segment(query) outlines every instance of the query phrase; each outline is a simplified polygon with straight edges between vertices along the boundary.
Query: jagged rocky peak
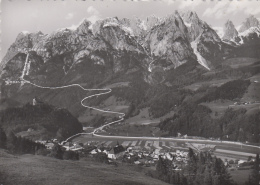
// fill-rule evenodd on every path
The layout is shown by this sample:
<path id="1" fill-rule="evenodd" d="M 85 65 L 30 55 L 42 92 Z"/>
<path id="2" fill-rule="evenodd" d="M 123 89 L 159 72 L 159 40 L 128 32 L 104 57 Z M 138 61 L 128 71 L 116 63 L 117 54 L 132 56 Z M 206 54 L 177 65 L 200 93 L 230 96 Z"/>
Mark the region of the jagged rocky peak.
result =
<path id="1" fill-rule="evenodd" d="M 252 15 L 251 16 L 247 18 L 245 22 L 243 22 L 239 30 L 239 32 L 243 32 L 247 30 L 252 27 L 256 27 L 260 26 L 259 20 Z"/>
<path id="2" fill-rule="evenodd" d="M 91 27 L 94 34 L 96 35 L 100 34 L 100 33 L 103 28 L 110 27 L 118 27 L 122 26 L 118 18 L 116 17 L 107 17 L 109 18 L 104 18 L 106 19 L 96 21 Z"/>
<path id="3" fill-rule="evenodd" d="M 235 27 L 232 21 L 229 20 L 225 23 L 224 28 L 224 32 L 223 39 L 231 40 L 232 39 L 237 36 L 238 36 L 238 32 Z"/>
<path id="4" fill-rule="evenodd" d="M 18 46 L 21 44 L 24 46 L 20 46 L 21 48 L 19 49 L 26 48 L 31 48 L 33 44 L 34 44 L 45 35 L 40 31 L 39 31 L 35 33 L 31 33 L 27 31 L 23 31 L 19 33 L 14 43 L 15 44 Z"/>
<path id="5" fill-rule="evenodd" d="M 144 25 L 147 31 L 148 30 L 149 30 L 153 28 L 153 27 L 162 23 L 162 19 L 161 19 L 158 17 L 154 15 L 150 15 L 152 16 L 148 16 L 144 21 Z"/>
<path id="6" fill-rule="evenodd" d="M 189 11 L 182 11 L 184 12 L 180 12 L 180 14 L 184 21 L 188 23 L 192 23 L 197 22 L 197 23 L 201 21 L 200 20 L 197 14 L 195 13 L 197 12 Z"/>
<path id="7" fill-rule="evenodd" d="M 8 61 L 15 57 L 16 55 L 20 53 L 24 53 L 29 49 L 30 49 L 37 43 L 45 36 L 41 31 L 35 33 L 31 33 L 27 31 L 21 31 L 17 36 L 14 43 L 10 46 L 0 65 L 0 71 L 3 70 L 3 69 Z"/>
<path id="8" fill-rule="evenodd" d="M 86 19 L 84 19 L 77 28 L 78 29 L 76 29 L 79 34 L 85 34 L 89 33 L 89 32 L 91 29 L 92 23 Z"/>
<path id="9" fill-rule="evenodd" d="M 197 12 L 190 11 L 186 11 L 180 13 L 184 23 L 186 26 L 188 30 L 188 34 L 187 34 L 192 47 L 193 51 L 197 57 L 198 62 L 203 66 L 208 69 L 210 69 L 214 67 L 216 62 L 214 60 L 216 57 L 216 53 L 221 53 L 221 47 L 218 46 L 222 44 L 221 40 L 215 31 L 205 22 L 200 19 L 196 13 Z"/>
<path id="10" fill-rule="evenodd" d="M 189 41 L 187 37 L 187 29 L 182 20 L 178 12 L 174 12 L 176 13 L 170 15 L 166 17 L 162 23 L 158 25 L 153 27 L 146 37 L 145 40 L 148 46 L 147 46 L 150 50 L 153 55 L 158 56 L 165 57 L 167 63 L 162 65 L 165 67 L 176 67 L 186 62 L 190 58 L 196 58 L 192 51 Z"/>
<path id="11" fill-rule="evenodd" d="M 120 24 L 118 17 L 111 17 L 104 19 L 102 23 L 104 23 L 102 25 L 103 27 L 114 26 L 119 26 Z"/>
<path id="12" fill-rule="evenodd" d="M 120 22 L 124 27 L 126 29 L 131 29 L 133 35 L 138 37 L 142 37 L 144 33 L 147 29 L 146 25 L 145 25 L 144 21 L 143 21 L 137 17 L 136 17 L 132 19 L 130 19 L 124 18 L 120 20 Z"/>
<path id="13" fill-rule="evenodd" d="M 204 30 L 204 29 L 209 27 L 207 23 L 201 20 L 196 13 L 196 12 L 191 11 L 187 11 L 185 12 L 181 12 L 181 14 L 180 14 L 188 30 L 189 38 L 189 39 L 191 42 L 195 40 L 196 38 L 200 36 L 200 35 Z"/>
<path id="14" fill-rule="evenodd" d="M 118 27 L 107 27 L 103 29 L 102 28 L 100 34 L 102 37 L 113 49 L 118 50 L 123 50 L 140 52 L 142 49 L 142 48 L 139 44 L 134 38 L 127 34 L 126 33 L 126 32 Z"/>

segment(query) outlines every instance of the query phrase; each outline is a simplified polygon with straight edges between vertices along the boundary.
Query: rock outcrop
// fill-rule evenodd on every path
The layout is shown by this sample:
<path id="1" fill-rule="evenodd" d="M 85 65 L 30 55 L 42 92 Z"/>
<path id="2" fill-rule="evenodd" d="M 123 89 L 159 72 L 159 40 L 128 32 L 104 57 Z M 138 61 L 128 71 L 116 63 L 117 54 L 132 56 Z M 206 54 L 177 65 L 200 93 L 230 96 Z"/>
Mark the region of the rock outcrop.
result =
<path id="1" fill-rule="evenodd" d="M 167 17 L 161 24 L 154 26 L 145 38 L 145 42 L 150 51 L 152 55 L 159 56 L 166 59 L 166 63 L 158 65 L 166 67 L 170 66 L 177 67 L 182 64 L 186 62 L 190 58 L 195 58 L 195 56 L 189 42 L 188 31 L 185 25 L 178 12 L 174 12 L 176 13 Z"/>

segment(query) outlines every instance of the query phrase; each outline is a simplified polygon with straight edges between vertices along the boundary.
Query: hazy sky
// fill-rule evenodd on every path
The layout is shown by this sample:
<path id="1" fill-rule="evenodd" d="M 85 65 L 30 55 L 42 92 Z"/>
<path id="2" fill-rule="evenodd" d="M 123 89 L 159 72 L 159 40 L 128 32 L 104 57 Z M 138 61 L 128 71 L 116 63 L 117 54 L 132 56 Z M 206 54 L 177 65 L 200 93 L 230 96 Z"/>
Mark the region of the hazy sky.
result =
<path id="1" fill-rule="evenodd" d="M 237 26 L 241 24 L 250 14 L 254 15 L 258 18 L 260 18 L 260 1 L 256 0 L 220 0 L 222 1 L 214 0 L 163 0 L 84 0 L 18 0 L 2 0 L 1 3 L 1 51 L 1 59 L 15 39 L 18 34 L 22 31 L 27 31 L 32 32 L 41 31 L 44 33 L 49 33 L 59 28 L 69 27 L 74 25 L 78 25 L 84 18 L 93 21 L 107 17 L 132 18 L 136 16 L 140 18 L 144 18 L 153 14 L 160 17 L 172 13 L 176 10 L 193 10 L 197 12 L 198 16 L 212 26 L 217 27 L 223 26 L 226 20 L 229 19 Z"/>

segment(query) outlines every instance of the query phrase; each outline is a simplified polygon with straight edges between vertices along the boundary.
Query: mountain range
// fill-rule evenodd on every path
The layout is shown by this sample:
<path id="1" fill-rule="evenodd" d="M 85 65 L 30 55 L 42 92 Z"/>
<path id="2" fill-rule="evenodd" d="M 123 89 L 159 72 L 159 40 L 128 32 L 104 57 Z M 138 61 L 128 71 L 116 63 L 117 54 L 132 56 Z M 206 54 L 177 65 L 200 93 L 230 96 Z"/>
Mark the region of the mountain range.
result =
<path id="1" fill-rule="evenodd" d="M 44 34 L 40 31 L 36 33 L 21 32 L 9 49 L 1 63 L 1 76 L 4 76 L 3 72 L 8 63 L 22 53 L 21 51 L 30 49 L 34 51 L 31 56 L 32 60 L 37 60 L 39 64 L 48 62 L 57 57 L 63 60 L 62 70 L 66 73 L 84 58 L 90 58 L 95 64 L 102 65 L 115 65 L 113 69 L 115 71 L 125 68 L 120 64 L 116 65 L 109 62 L 97 53 L 101 51 L 107 53 L 115 52 L 119 55 L 122 55 L 122 51 L 126 51 L 130 53 L 136 53 L 144 57 L 141 65 L 147 70 L 150 67 L 161 67 L 163 70 L 168 69 L 175 68 L 186 62 L 190 59 L 198 60 L 200 64 L 209 70 L 216 67 L 220 63 L 224 56 L 229 54 L 230 46 L 232 43 L 227 44 L 221 40 L 230 41 L 238 45 L 247 42 L 248 38 L 255 35 L 259 37 L 260 32 L 259 27 L 259 21 L 253 15 L 246 19 L 241 26 L 238 32 L 232 22 L 229 19 L 224 26 L 224 34 L 222 38 L 205 22 L 200 19 L 195 12 L 189 11 L 180 13 L 176 11 L 172 14 L 162 18 L 154 16 L 147 17 L 144 21 L 137 18 L 131 19 L 118 19 L 117 17 L 109 18 L 92 23 L 86 20 L 82 21 L 78 27 L 74 28 L 65 28 L 57 30 L 50 34 Z M 168 61 L 162 63 L 154 62 L 155 58 L 159 58 Z"/>
<path id="2" fill-rule="evenodd" d="M 100 88 L 112 86 L 116 89 L 112 94 L 91 100 L 88 104 L 99 106 L 113 100 L 113 104 L 129 106 L 125 112 L 131 117 L 138 114 L 142 108 L 151 107 L 149 111 L 151 115 L 159 117 L 174 109 L 184 101 L 188 101 L 183 90 L 188 86 L 196 82 L 223 78 L 226 74 L 220 72 L 226 64 L 226 60 L 236 57 L 260 58 L 260 33 L 259 22 L 253 15 L 246 19 L 238 31 L 229 19 L 224 26 L 224 34 L 222 39 L 211 26 L 199 18 L 196 12 L 189 11 L 185 12 L 176 11 L 162 18 L 150 16 L 143 20 L 136 18 L 130 19 L 113 17 L 97 21 L 93 23 L 85 19 L 76 27 L 59 29 L 49 34 L 45 34 L 41 32 L 33 33 L 23 32 L 19 33 L 15 41 L 11 46 L 0 64 L 1 94 L 1 109 L 12 106 L 17 106 L 29 102 L 36 96 L 51 104 L 61 107 L 66 107 L 77 118 L 87 117 L 85 108 L 81 106 L 80 102 L 87 94 L 79 88 L 72 88 L 52 90 L 42 89 L 18 82 L 10 85 L 11 81 L 27 80 L 35 84 L 46 87 L 57 87 L 72 84 L 80 84 L 86 88 Z M 160 100 L 165 103 L 158 108 Z M 168 101 L 165 97 L 169 98 L 173 101 Z M 218 78 L 218 74 L 223 75 Z M 112 84 L 120 84 L 115 86 Z"/>

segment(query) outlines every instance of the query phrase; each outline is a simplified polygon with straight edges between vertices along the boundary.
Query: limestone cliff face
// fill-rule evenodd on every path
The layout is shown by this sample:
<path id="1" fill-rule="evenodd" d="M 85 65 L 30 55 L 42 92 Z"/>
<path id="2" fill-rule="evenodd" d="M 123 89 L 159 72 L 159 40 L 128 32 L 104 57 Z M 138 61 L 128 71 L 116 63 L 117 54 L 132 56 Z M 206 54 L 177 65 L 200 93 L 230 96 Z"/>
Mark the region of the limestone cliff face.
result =
<path id="1" fill-rule="evenodd" d="M 182 16 L 185 25 L 186 25 L 188 32 L 188 34 L 190 42 L 194 41 L 197 37 L 199 37 L 201 33 L 202 33 L 204 29 L 208 27 L 208 25 L 206 23 L 199 19 L 199 18 L 196 13 L 197 12 L 188 11 L 186 12 L 182 12 L 181 14 L 181 18 Z"/>
<path id="2" fill-rule="evenodd" d="M 145 41 L 152 55 L 165 57 L 168 63 L 163 65 L 166 67 L 170 65 L 176 67 L 186 62 L 190 58 L 195 58 L 195 56 L 190 45 L 188 35 L 188 31 L 180 16 L 178 12 L 167 17 L 166 17 L 164 21 L 160 24 L 152 28 L 146 37 Z"/>
<path id="3" fill-rule="evenodd" d="M 222 59 L 225 47 L 221 40 L 215 31 L 205 22 L 200 19 L 196 13 L 197 12 L 188 11 L 187 12 L 183 12 L 182 11 L 181 16 L 187 28 L 188 32 L 188 37 L 194 52 L 196 54 L 198 62 L 203 66 L 208 69 L 210 70 L 212 68 L 216 67 Z"/>

